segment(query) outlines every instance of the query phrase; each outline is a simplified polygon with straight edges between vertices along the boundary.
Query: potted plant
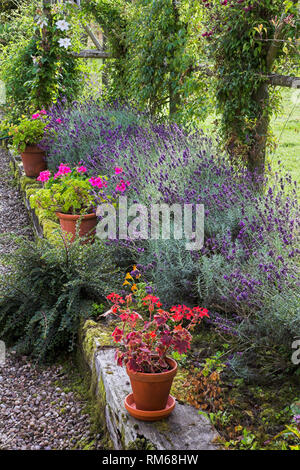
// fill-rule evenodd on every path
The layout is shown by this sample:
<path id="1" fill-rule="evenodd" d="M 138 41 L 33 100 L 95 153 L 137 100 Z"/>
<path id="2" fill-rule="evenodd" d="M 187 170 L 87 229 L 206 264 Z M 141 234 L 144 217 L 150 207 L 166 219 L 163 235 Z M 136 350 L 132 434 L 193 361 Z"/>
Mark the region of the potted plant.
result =
<path id="1" fill-rule="evenodd" d="M 49 171 L 42 171 L 37 179 L 43 183 L 43 187 L 31 196 L 30 204 L 34 208 L 43 208 L 50 216 L 55 212 L 60 221 L 60 225 L 64 233 L 70 234 L 69 238 L 72 243 L 75 238 L 77 228 L 79 224 L 79 237 L 85 237 L 89 234 L 88 241 L 94 241 L 97 222 L 97 217 L 95 211 L 96 202 L 98 197 L 105 201 L 104 189 L 107 185 L 105 177 L 89 177 L 85 166 L 79 166 L 72 169 L 65 164 L 61 163 L 58 170 L 54 175 Z"/>
<path id="2" fill-rule="evenodd" d="M 26 118 L 21 120 L 20 124 L 17 126 L 12 128 L 11 134 L 13 138 L 13 147 L 21 154 L 24 170 L 27 177 L 37 177 L 41 171 L 46 170 L 47 166 L 45 153 L 38 145 L 44 135 L 45 128 L 48 122 L 47 114 L 45 110 L 42 110 L 32 115 L 30 119 Z"/>
<path id="3" fill-rule="evenodd" d="M 112 293 L 106 298 L 114 304 L 111 309 L 102 316 L 113 314 L 119 317 L 121 325 L 116 327 L 112 334 L 115 342 L 121 344 L 116 351 L 117 364 L 121 366 L 125 365 L 132 387 L 132 393 L 125 398 L 125 406 L 129 413 L 138 419 L 152 421 L 167 417 L 175 407 L 175 399 L 169 395 L 173 380 L 177 372 L 177 362 L 169 356 L 172 351 L 176 351 L 181 354 L 186 353 L 190 346 L 192 338 L 191 331 L 205 316 L 209 316 L 207 310 L 199 307 L 190 308 L 184 305 L 172 306 L 169 311 L 163 310 L 158 297 L 149 294 L 142 299 L 149 312 L 149 318 L 145 321 L 140 314 L 133 309 L 132 294 L 127 295 L 125 299 L 117 294 Z"/>

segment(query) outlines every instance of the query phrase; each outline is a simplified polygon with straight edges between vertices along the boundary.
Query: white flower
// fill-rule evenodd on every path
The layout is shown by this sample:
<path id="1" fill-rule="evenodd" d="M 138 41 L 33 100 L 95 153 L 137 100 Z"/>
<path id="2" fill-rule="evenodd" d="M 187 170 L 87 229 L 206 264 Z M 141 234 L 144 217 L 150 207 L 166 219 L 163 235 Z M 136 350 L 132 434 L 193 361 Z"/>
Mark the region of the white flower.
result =
<path id="1" fill-rule="evenodd" d="M 58 20 L 56 23 L 57 28 L 62 31 L 67 31 L 69 28 L 69 23 L 67 21 L 63 20 Z"/>
<path id="2" fill-rule="evenodd" d="M 39 25 L 42 29 L 43 27 L 48 25 L 48 22 L 46 18 L 40 17 L 37 21 L 37 25 Z"/>
<path id="3" fill-rule="evenodd" d="M 69 46 L 71 46 L 71 39 L 69 38 L 60 38 L 58 42 L 60 47 L 65 47 L 63 48 L 68 49 Z"/>

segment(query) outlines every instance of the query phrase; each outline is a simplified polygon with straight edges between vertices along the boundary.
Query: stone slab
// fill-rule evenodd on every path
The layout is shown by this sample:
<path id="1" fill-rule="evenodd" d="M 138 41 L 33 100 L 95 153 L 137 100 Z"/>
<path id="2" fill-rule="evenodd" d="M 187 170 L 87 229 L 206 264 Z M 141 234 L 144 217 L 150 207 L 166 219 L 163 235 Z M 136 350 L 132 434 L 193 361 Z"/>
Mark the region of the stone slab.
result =
<path id="1" fill-rule="evenodd" d="M 188 405 L 177 403 L 173 412 L 169 417 L 157 422 L 144 422 L 137 420 L 129 415 L 124 406 L 124 399 L 131 391 L 129 379 L 124 368 L 117 366 L 114 357 L 114 349 L 102 349 L 95 351 L 94 362 L 95 371 L 103 393 L 105 390 L 105 412 L 107 428 L 114 446 L 118 450 L 136 448 L 136 443 L 141 442 L 150 449 L 165 450 L 215 450 L 220 449 L 215 442 L 218 435 L 207 417 L 200 415 L 196 409 Z"/>

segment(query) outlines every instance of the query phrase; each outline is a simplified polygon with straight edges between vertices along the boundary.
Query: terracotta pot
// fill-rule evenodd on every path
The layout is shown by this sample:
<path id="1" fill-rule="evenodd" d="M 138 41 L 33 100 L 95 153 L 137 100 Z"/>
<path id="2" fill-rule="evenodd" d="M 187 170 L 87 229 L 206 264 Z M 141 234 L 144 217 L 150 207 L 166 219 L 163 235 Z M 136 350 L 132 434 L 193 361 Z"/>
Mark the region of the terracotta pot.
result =
<path id="1" fill-rule="evenodd" d="M 21 156 L 25 173 L 29 177 L 35 177 L 39 176 L 40 172 L 47 169 L 46 156 L 45 152 L 37 146 L 26 146 L 25 151 L 21 153 Z"/>
<path id="2" fill-rule="evenodd" d="M 97 217 L 95 213 L 88 214 L 84 215 L 79 215 L 65 214 L 57 212 L 56 214 L 59 218 L 60 224 L 62 231 L 67 234 L 71 234 L 73 236 L 70 238 L 68 237 L 72 243 L 74 241 L 76 233 L 77 225 L 78 220 L 81 219 L 80 223 L 79 234 L 80 237 L 89 237 L 82 243 L 93 243 L 95 239 L 97 221 Z"/>
<path id="3" fill-rule="evenodd" d="M 177 372 L 177 365 L 176 361 L 170 358 L 166 358 L 171 369 L 165 372 L 157 373 L 143 373 L 139 372 L 135 373 L 127 367 L 126 369 L 130 379 L 136 409 L 147 411 L 153 411 L 162 410 L 166 407 L 173 380 Z"/>

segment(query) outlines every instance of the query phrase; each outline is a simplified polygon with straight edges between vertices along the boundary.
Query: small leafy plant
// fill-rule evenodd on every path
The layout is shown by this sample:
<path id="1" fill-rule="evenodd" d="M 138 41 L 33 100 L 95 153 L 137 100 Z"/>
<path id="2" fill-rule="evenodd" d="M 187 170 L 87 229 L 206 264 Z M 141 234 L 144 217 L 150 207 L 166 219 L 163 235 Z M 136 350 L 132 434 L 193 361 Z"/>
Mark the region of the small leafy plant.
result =
<path id="1" fill-rule="evenodd" d="M 48 118 L 47 113 L 44 109 L 38 112 L 33 114 L 30 119 L 26 118 L 22 119 L 17 127 L 13 127 L 10 133 L 13 137 L 13 146 L 16 150 L 23 153 L 27 145 L 37 145 L 42 139 L 44 135 L 46 127 L 48 123 Z"/>
<path id="2" fill-rule="evenodd" d="M 76 215 L 81 215 L 91 213 L 95 211 L 96 202 L 100 199 L 105 200 L 104 190 L 107 186 L 106 177 L 88 177 L 86 166 L 78 166 L 72 169 L 65 164 L 61 163 L 57 172 L 53 176 L 49 170 L 41 172 L 37 180 L 43 182 L 43 187 L 31 197 L 31 206 L 34 208 L 42 208 L 50 213 L 59 212 Z"/>
<path id="3" fill-rule="evenodd" d="M 106 298 L 114 304 L 103 316 L 111 314 L 118 316 L 122 323 L 121 327 L 116 327 L 112 335 L 116 343 L 121 343 L 121 347 L 116 350 L 116 359 L 119 366 L 127 365 L 129 369 L 135 372 L 152 373 L 157 373 L 168 370 L 169 366 L 166 359 L 168 354 L 174 351 L 180 354 L 185 354 L 190 347 L 192 336 L 190 332 L 200 322 L 203 317 L 209 317 L 207 309 L 198 307 L 190 308 L 184 305 L 171 306 L 170 311 L 164 311 L 158 297 L 150 294 L 143 298 L 144 305 L 148 307 L 149 315 L 149 319 L 145 321 L 140 314 L 133 309 L 133 294 L 129 294 L 124 298 L 116 293 L 112 293 Z M 188 323 L 184 328 L 183 323 Z"/>

